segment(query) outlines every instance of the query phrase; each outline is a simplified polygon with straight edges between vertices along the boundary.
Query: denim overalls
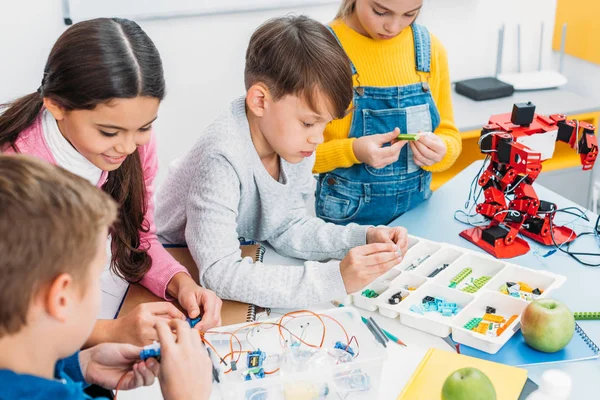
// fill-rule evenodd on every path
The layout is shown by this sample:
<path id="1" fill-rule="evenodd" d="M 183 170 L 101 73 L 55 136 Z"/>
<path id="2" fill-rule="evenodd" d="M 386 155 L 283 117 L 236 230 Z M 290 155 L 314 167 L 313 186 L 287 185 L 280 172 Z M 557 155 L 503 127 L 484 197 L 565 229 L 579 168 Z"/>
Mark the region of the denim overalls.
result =
<path id="1" fill-rule="evenodd" d="M 319 175 L 316 196 L 316 215 L 326 221 L 344 225 L 352 222 L 360 224 L 385 225 L 431 196 L 430 183 L 432 174 L 422 169 L 414 163 L 412 151 L 407 143 L 403 148 L 397 161 L 383 168 L 377 169 L 365 164 L 356 164 L 348 168 L 341 168 Z M 416 24 L 411 24 L 415 48 L 416 69 L 421 78 L 421 83 L 395 87 L 379 87 L 359 86 L 355 87 L 353 99 L 353 114 L 349 137 L 357 138 L 362 136 L 389 132 L 398 127 L 402 133 L 433 132 L 440 123 L 440 116 L 429 89 L 427 80 L 430 74 L 431 56 L 430 36 L 426 28 Z M 351 61 L 352 74 L 360 77 L 354 65 Z M 336 38 L 335 32 L 330 28 Z"/>

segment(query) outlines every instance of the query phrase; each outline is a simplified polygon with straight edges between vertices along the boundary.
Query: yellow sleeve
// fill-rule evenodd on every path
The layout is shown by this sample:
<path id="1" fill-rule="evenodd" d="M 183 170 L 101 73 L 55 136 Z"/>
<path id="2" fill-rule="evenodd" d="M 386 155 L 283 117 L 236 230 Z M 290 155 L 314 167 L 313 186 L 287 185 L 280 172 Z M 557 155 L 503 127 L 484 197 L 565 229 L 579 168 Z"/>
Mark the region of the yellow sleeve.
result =
<path id="1" fill-rule="evenodd" d="M 337 168 L 347 168 L 355 164 L 360 163 L 356 158 L 353 151 L 353 143 L 356 138 L 343 138 L 341 139 L 335 139 L 327 141 L 317 146 L 315 164 L 313 168 L 313 173 L 325 173 L 333 170 Z"/>
<path id="2" fill-rule="evenodd" d="M 422 168 L 431 172 L 441 172 L 450 168 L 457 159 L 462 149 L 461 137 L 454 122 L 452 101 L 451 96 L 451 86 L 448 63 L 447 54 L 445 49 L 439 40 L 432 35 L 432 70 L 430 79 L 432 94 L 440 115 L 440 124 L 434 132 L 443 140 L 447 148 L 447 153 L 441 161 L 428 167 Z"/>

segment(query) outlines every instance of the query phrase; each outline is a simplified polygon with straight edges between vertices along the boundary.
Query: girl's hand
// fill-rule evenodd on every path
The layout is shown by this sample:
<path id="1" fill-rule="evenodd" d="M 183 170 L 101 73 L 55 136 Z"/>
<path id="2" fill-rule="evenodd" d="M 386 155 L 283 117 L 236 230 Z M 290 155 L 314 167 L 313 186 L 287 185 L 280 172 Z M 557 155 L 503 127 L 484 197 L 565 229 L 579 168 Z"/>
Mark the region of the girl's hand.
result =
<path id="1" fill-rule="evenodd" d="M 398 160 L 400 152 L 406 143 L 406 141 L 395 141 L 400 132 L 398 127 L 394 131 L 386 133 L 369 135 L 358 138 L 353 142 L 353 151 L 357 160 L 374 168 L 380 169 Z M 383 146 L 388 143 L 391 143 L 391 146 Z"/>
<path id="2" fill-rule="evenodd" d="M 185 315 L 169 302 L 164 301 L 162 302 L 153 302 L 140 304 L 124 316 L 116 319 L 113 324 L 112 330 L 113 334 L 109 337 L 109 341 L 117 341 L 121 343 L 128 343 L 140 346 L 145 346 L 159 339 L 155 327 L 156 323 L 160 321 L 167 321 L 174 319 L 185 320 Z"/>
<path id="3" fill-rule="evenodd" d="M 418 141 L 411 141 L 410 146 L 413 153 L 413 157 L 415 164 L 421 167 L 426 166 L 430 166 L 441 161 L 447 152 L 447 148 L 445 142 L 437 135 L 433 133 L 421 136 Z"/>
<path id="4" fill-rule="evenodd" d="M 202 319 L 194 328 L 198 330 L 205 331 L 221 324 L 221 314 L 222 300 L 218 298 L 213 291 L 200 287 L 189 275 L 182 273 L 178 273 L 171 280 L 177 280 L 174 291 L 174 297 L 176 297 L 179 303 L 186 311 L 191 320 L 201 315 Z"/>

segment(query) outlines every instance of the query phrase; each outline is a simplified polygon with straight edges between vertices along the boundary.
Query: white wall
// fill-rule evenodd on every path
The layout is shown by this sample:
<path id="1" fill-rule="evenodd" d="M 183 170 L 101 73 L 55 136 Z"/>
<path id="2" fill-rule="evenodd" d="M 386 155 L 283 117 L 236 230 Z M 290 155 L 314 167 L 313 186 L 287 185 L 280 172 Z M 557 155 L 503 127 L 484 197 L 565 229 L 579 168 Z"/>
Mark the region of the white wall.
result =
<path id="1" fill-rule="evenodd" d="M 331 20 L 337 9 L 336 4 L 293 10 L 280 10 L 147 21 L 139 22 L 155 42 L 163 57 L 168 90 L 168 94 L 162 106 L 156 126 L 159 138 L 160 181 L 164 176 L 168 163 L 191 146 L 201 132 L 232 98 L 243 93 L 243 69 L 245 50 L 252 31 L 267 18 L 291 12 L 304 13 L 323 22 Z M 545 59 L 549 60 L 556 4 L 556 0 L 505 0 L 501 1 L 477 0 L 425 0 L 424 10 L 419 20 L 441 39 L 448 51 L 452 79 L 457 80 L 476 76 L 491 75 L 495 72 L 497 29 L 506 23 L 505 55 L 504 70 L 516 70 L 516 23 L 522 23 L 523 53 L 523 70 L 537 68 L 540 21 L 545 21 Z M 55 40 L 64 30 L 61 0 L 0 0 L 0 103 L 33 91 L 39 86 L 46 58 Z"/>

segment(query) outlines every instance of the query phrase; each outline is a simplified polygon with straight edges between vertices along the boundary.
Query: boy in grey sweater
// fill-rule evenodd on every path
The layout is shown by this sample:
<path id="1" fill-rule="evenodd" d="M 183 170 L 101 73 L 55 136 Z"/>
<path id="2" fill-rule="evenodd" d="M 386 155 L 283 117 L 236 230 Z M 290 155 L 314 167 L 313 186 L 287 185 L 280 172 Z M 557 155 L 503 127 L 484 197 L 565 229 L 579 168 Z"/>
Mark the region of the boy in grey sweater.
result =
<path id="1" fill-rule="evenodd" d="M 233 101 L 225 112 L 207 128 L 194 147 L 170 166 L 168 178 L 157 194 L 156 222 L 161 239 L 168 244 L 187 244 L 200 270 L 200 283 L 224 298 L 270 307 L 300 307 L 341 297 L 359 290 L 400 262 L 407 248 L 407 234 L 404 228 L 371 227 L 352 224 L 341 226 L 325 222 L 308 214 L 305 204 L 312 191 L 312 170 L 316 146 L 323 141 L 323 129 L 331 120 L 344 116 L 352 99 L 352 75 L 348 58 L 325 26 L 304 16 L 273 19 L 264 24 L 252 35 L 246 56 L 245 79 L 247 94 Z M 281 255 L 308 260 L 301 266 L 269 265 L 241 258 L 238 236 L 269 243 Z"/>

